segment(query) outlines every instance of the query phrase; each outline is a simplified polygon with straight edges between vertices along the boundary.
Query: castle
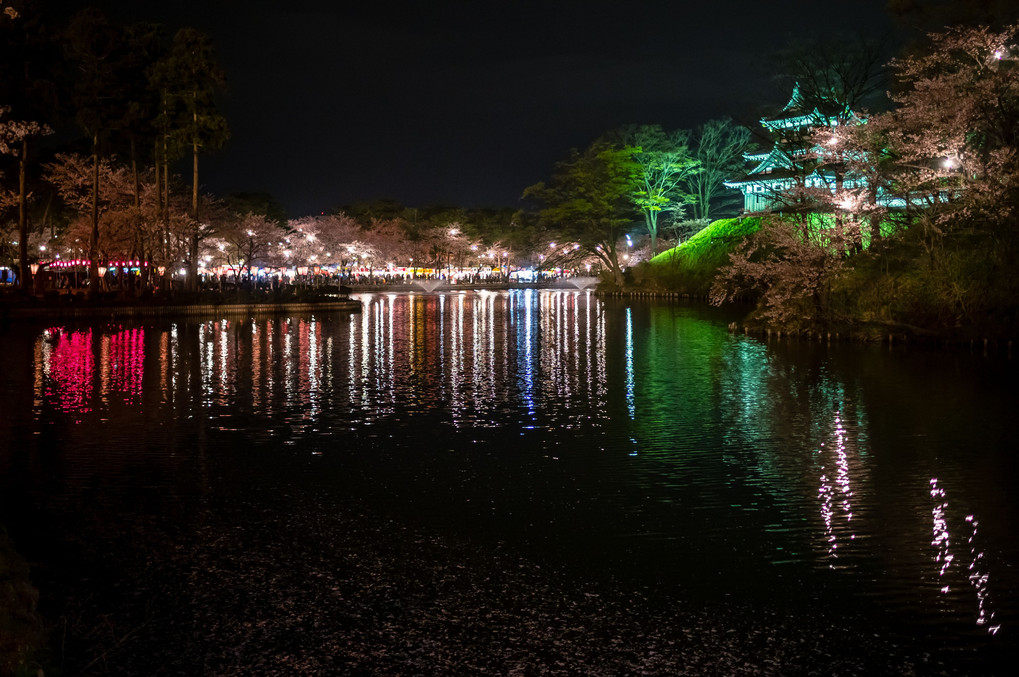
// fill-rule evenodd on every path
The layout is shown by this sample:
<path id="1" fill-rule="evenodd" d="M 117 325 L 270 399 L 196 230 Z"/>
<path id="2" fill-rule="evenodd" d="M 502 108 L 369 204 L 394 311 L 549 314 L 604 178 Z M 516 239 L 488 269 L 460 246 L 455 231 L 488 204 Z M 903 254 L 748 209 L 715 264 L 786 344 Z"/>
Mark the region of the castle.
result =
<path id="1" fill-rule="evenodd" d="M 833 192 L 837 189 L 851 189 L 863 187 L 863 180 L 836 170 L 837 164 L 834 150 L 817 145 L 814 139 L 814 131 L 820 127 L 835 127 L 848 124 L 862 124 L 863 120 L 845 106 L 832 106 L 833 112 L 821 112 L 816 106 L 808 107 L 797 83 L 789 101 L 777 116 L 761 119 L 761 123 L 775 143 L 769 152 L 743 155 L 749 166 L 744 173 L 725 182 L 726 187 L 742 190 L 744 197 L 744 212 L 781 211 L 788 206 L 789 198 L 797 188 L 814 189 L 825 188 Z"/>

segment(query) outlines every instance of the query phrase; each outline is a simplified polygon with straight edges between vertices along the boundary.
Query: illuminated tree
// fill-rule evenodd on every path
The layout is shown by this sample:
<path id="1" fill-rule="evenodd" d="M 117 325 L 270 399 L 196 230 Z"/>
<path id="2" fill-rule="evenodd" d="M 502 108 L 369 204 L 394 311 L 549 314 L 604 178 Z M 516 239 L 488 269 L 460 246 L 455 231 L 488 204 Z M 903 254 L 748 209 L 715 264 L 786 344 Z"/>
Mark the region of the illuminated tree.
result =
<path id="1" fill-rule="evenodd" d="M 813 135 L 814 148 L 823 148 L 825 155 L 836 160 L 843 175 L 850 177 L 850 181 L 828 187 L 829 193 L 821 196 L 828 206 L 826 211 L 835 211 L 838 223 L 854 229 L 854 251 L 863 249 L 863 231 L 867 231 L 871 245 L 883 237 L 882 226 L 889 218 L 898 218 L 897 212 L 890 207 L 892 201 L 910 206 L 916 199 L 906 200 L 911 191 L 902 180 L 902 168 L 898 163 L 898 158 L 891 145 L 892 121 L 890 116 L 879 115 L 863 119 L 861 124 L 826 128 Z M 859 224 L 847 223 L 847 218 Z"/>
<path id="2" fill-rule="evenodd" d="M 305 266 L 317 263 L 325 265 L 339 265 L 342 269 L 352 265 L 362 248 L 360 225 L 353 219 L 341 213 L 333 215 L 326 215 L 290 220 L 287 225 L 288 234 L 284 238 L 283 258 L 287 265 L 296 266 Z"/>
<path id="3" fill-rule="evenodd" d="M 770 215 L 763 218 L 760 230 L 748 237 L 730 256 L 730 263 L 720 270 L 711 288 L 710 301 L 717 306 L 744 296 L 757 296 L 756 316 L 760 319 L 780 326 L 822 324 L 830 321 L 832 285 L 846 265 L 845 253 L 852 241 L 845 231 L 812 219 L 804 219 L 793 229 L 786 218 Z"/>
<path id="4" fill-rule="evenodd" d="M 698 160 L 691 157 L 688 146 L 689 132 L 681 130 L 666 133 L 659 125 L 645 125 L 624 130 L 623 139 L 636 166 L 631 197 L 634 204 L 644 217 L 644 223 L 650 238 L 651 257 L 656 254 L 659 231 L 659 217 L 664 213 L 681 213 L 686 205 L 695 199 L 685 190 L 687 180 L 699 170 Z"/>
<path id="5" fill-rule="evenodd" d="M 622 268 L 619 261 L 619 242 L 634 221 L 634 210 L 632 200 L 634 177 L 639 168 L 634 161 L 631 149 L 621 148 L 604 138 L 595 141 L 585 152 L 572 151 L 569 158 L 557 164 L 550 182 L 534 184 L 525 190 L 524 196 L 536 199 L 545 205 L 539 216 L 541 222 L 561 235 L 559 239 L 578 243 L 582 248 L 602 262 L 616 284 L 621 284 L 623 280 Z"/>
<path id="6" fill-rule="evenodd" d="M 30 193 L 27 172 L 31 155 L 37 138 L 53 132 L 44 121 L 54 120 L 58 95 L 55 79 L 61 69 L 52 27 L 44 19 L 44 11 L 30 3 L 1 3 L 3 12 L 0 16 L 0 120 L 0 155 L 11 155 L 17 167 L 7 175 L 12 187 L 7 193 L 17 208 L 18 276 L 20 287 L 26 291 L 31 286 L 28 264 L 28 243 L 30 239 L 29 207 Z M 6 191 L 0 186 L 0 195 Z"/>
<path id="7" fill-rule="evenodd" d="M 369 246 L 374 254 L 377 261 L 383 265 L 405 266 L 416 256 L 423 260 L 421 249 L 416 243 L 410 240 L 407 230 L 407 222 L 402 218 L 372 219 L 368 227 L 362 231 L 361 236 L 365 245 Z"/>
<path id="8" fill-rule="evenodd" d="M 1019 26 L 1012 26 L 998 33 L 982 27 L 961 27 L 929 35 L 931 50 L 892 61 L 896 76 L 904 87 L 892 97 L 899 107 L 888 115 L 890 140 L 914 194 L 927 196 L 931 205 L 952 202 L 960 208 L 951 214 L 997 225 L 1013 224 L 1019 205 L 1019 56 L 1015 43 Z"/>
<path id="9" fill-rule="evenodd" d="M 256 264 L 277 263 L 284 231 L 279 224 L 263 215 L 249 212 L 236 219 L 230 220 L 221 226 L 218 237 L 226 246 L 225 254 L 229 262 L 239 264 L 250 279 L 252 267 Z"/>
<path id="10" fill-rule="evenodd" d="M 92 186 L 91 229 L 88 248 L 91 252 L 99 252 L 100 184 L 100 167 L 104 153 L 104 145 L 117 120 L 123 116 L 123 98 L 118 77 L 123 43 L 118 29 L 110 23 L 102 12 L 92 7 L 77 13 L 72 19 L 67 33 L 66 48 L 77 75 L 74 89 L 73 100 L 77 121 L 88 137 L 92 148 Z M 99 272 L 99 261 L 93 256 L 89 268 L 90 294 L 98 290 Z"/>
<path id="11" fill-rule="evenodd" d="M 45 165 L 45 179 L 54 186 L 63 201 L 76 215 L 69 224 L 66 234 L 61 238 L 66 256 L 77 258 L 81 254 L 94 261 L 117 259 L 144 259 L 142 252 L 154 250 L 158 233 L 154 203 L 155 185 L 149 180 L 137 180 L 132 170 L 104 159 L 100 161 L 98 169 L 99 182 L 95 182 L 96 169 L 92 158 L 77 154 L 57 154 L 55 161 Z M 94 208 L 96 220 L 91 219 Z M 140 199 L 136 206 L 136 197 L 140 194 Z"/>

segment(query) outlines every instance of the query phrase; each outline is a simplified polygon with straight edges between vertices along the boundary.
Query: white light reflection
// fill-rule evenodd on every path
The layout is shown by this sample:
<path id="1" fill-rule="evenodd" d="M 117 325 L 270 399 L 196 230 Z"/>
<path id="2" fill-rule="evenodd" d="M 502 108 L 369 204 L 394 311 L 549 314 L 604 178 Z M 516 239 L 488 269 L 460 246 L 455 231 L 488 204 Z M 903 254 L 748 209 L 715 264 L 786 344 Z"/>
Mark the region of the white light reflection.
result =
<path id="1" fill-rule="evenodd" d="M 625 350 L 626 360 L 626 399 L 629 416 L 632 421 L 635 417 L 635 388 L 634 375 L 633 352 L 633 330 L 632 309 L 627 307 L 626 314 L 626 346 Z"/>
<path id="2" fill-rule="evenodd" d="M 1000 624 L 991 624 L 995 615 L 989 608 L 989 601 L 988 588 L 989 574 L 980 568 L 983 563 L 984 555 L 983 551 L 977 552 L 975 542 L 978 526 L 978 522 L 973 515 L 968 515 L 965 519 L 972 529 L 968 542 L 970 554 L 970 563 L 968 567 L 968 580 L 976 592 L 978 604 L 978 616 L 976 621 L 977 625 L 986 626 L 989 634 L 996 634 L 1000 629 Z"/>
<path id="3" fill-rule="evenodd" d="M 219 352 L 219 366 L 218 375 L 220 399 L 219 404 L 227 404 L 228 399 L 226 395 L 230 386 L 230 382 L 227 367 L 227 357 L 229 353 L 228 334 L 229 322 L 224 318 L 220 323 Z"/>
<path id="4" fill-rule="evenodd" d="M 347 334 L 348 336 L 348 355 L 347 359 L 348 367 L 348 376 L 347 380 L 349 401 L 352 403 L 357 401 L 357 376 L 356 372 L 357 356 L 357 320 L 360 316 L 351 314 L 349 318 Z M 360 314 L 363 315 L 367 308 Z"/>
<path id="5" fill-rule="evenodd" d="M 626 359 L 626 399 L 628 412 L 631 421 L 635 421 L 635 385 L 633 355 L 633 328 L 632 309 L 628 307 L 626 311 L 626 347 L 625 351 Z M 629 455 L 632 456 L 637 456 L 636 439 L 631 436 L 631 442 L 634 446 Z"/>
<path id="6" fill-rule="evenodd" d="M 395 385 L 396 371 L 395 340 L 395 302 L 396 298 L 395 294 L 390 294 L 386 296 L 387 306 L 387 313 L 388 323 L 386 337 L 386 372 L 388 375 L 388 385 L 387 392 L 391 406 L 396 406 L 396 389 Z"/>
<path id="7" fill-rule="evenodd" d="M 524 293 L 524 345 L 522 370 L 523 386 L 522 396 L 528 415 L 534 417 L 535 411 L 534 394 L 535 390 L 533 345 L 532 330 L 533 323 L 532 316 L 532 309 L 534 298 L 534 291 L 528 288 Z"/>
<path id="8" fill-rule="evenodd" d="M 320 386 L 319 375 L 320 361 L 318 339 L 318 325 L 313 316 L 308 329 L 308 363 L 307 380 L 308 414 L 314 420 L 319 414 L 319 392 Z"/>
<path id="9" fill-rule="evenodd" d="M 939 577 L 944 576 L 954 557 L 950 552 L 950 538 L 948 526 L 945 514 L 948 505 L 946 495 L 943 489 L 938 486 L 936 478 L 931 478 L 930 483 L 930 494 L 938 502 L 932 510 L 933 530 L 933 538 L 931 544 L 936 550 L 935 561 L 940 564 Z M 945 585 L 940 589 L 944 593 L 949 592 L 951 586 Z"/>
<path id="10" fill-rule="evenodd" d="M 977 607 L 976 624 L 984 628 L 988 634 L 994 635 L 1001 629 L 1001 623 L 994 624 L 995 613 L 991 608 L 991 602 L 989 592 L 989 574 L 985 568 L 985 553 L 977 547 L 978 521 L 973 514 L 965 516 L 965 523 L 970 527 L 970 534 L 967 540 L 969 562 L 965 571 L 960 571 L 965 577 L 976 597 Z M 932 539 L 931 544 L 936 550 L 934 560 L 939 567 L 938 575 L 944 582 L 956 557 L 950 552 L 952 546 L 948 521 L 948 501 L 946 491 L 940 486 L 937 478 L 932 478 L 929 483 L 931 496 L 935 503 L 932 513 Z M 940 588 L 941 594 L 948 594 L 951 590 L 951 585 L 946 582 Z"/>
<path id="11" fill-rule="evenodd" d="M 461 418 L 466 412 L 463 388 L 464 374 L 464 356 L 465 344 L 464 333 L 465 311 L 465 294 L 459 294 L 454 297 L 453 321 L 450 333 L 449 358 L 450 367 L 448 381 L 450 396 L 451 412 L 457 425 L 461 424 Z"/>
<path id="12" fill-rule="evenodd" d="M 825 540 L 827 544 L 827 553 L 830 559 L 829 568 L 835 569 L 834 560 L 838 558 L 839 532 L 848 528 L 853 516 L 852 498 L 853 492 L 850 479 L 849 458 L 847 451 L 847 432 L 840 411 L 836 410 L 834 414 L 833 442 L 834 478 L 830 477 L 826 465 L 822 464 L 818 497 L 821 503 L 820 512 L 824 524 Z M 840 515 L 845 517 L 845 527 L 839 528 L 836 522 Z M 823 442 L 818 452 L 823 455 L 827 450 Z M 849 529 L 848 540 L 855 540 L 855 534 Z"/>
<path id="13" fill-rule="evenodd" d="M 298 392 L 292 385 L 294 378 L 295 367 L 293 359 L 288 359 L 293 353 L 293 334 L 292 330 L 293 322 L 292 318 L 281 321 L 281 330 L 283 333 L 283 353 L 284 375 L 284 390 L 288 400 L 293 401 Z"/>
<path id="14" fill-rule="evenodd" d="M 362 312 L 361 319 L 360 364 L 360 370 L 356 378 L 352 380 L 352 386 L 356 384 L 362 404 L 366 406 L 370 405 L 369 392 L 367 384 L 370 371 L 371 349 L 371 324 L 376 305 L 373 299 L 365 304 L 367 312 Z"/>

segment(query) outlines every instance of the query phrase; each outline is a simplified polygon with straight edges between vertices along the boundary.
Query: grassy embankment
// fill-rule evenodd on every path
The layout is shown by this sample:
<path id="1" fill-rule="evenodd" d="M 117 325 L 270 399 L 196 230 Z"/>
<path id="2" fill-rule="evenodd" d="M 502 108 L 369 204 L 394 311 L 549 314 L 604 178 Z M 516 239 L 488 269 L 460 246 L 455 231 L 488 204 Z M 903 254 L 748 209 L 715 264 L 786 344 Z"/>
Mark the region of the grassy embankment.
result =
<path id="1" fill-rule="evenodd" d="M 650 261 L 632 269 L 627 289 L 638 292 L 659 293 L 676 293 L 698 299 L 706 299 L 715 275 L 719 268 L 729 263 L 729 253 L 747 236 L 760 228 L 760 218 L 733 218 L 716 220 L 700 231 L 678 247 L 663 252 Z"/>
<path id="2" fill-rule="evenodd" d="M 831 280 L 821 309 L 805 305 L 799 318 L 814 317 L 808 323 L 800 320 L 789 326 L 765 326 L 752 311 L 744 321 L 751 329 L 810 333 L 829 332 L 864 340 L 906 339 L 989 342 L 1008 347 L 1019 332 L 1019 274 L 1014 262 L 1019 246 L 1019 231 L 982 224 L 960 226 L 944 231 L 919 225 L 907 229 L 883 223 L 881 239 L 872 243 L 865 237 L 865 250 L 845 260 L 845 264 Z M 677 294 L 705 300 L 718 270 L 729 262 L 729 254 L 743 239 L 760 229 L 759 218 L 717 220 L 677 248 L 667 251 L 630 271 L 626 293 Z"/>

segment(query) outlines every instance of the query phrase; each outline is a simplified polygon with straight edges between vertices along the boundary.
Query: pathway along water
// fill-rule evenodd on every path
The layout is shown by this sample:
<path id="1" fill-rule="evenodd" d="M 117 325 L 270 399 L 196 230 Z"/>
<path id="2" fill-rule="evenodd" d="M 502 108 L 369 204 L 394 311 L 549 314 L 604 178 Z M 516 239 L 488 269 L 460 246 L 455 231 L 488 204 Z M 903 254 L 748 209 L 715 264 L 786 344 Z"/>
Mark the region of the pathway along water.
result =
<path id="1" fill-rule="evenodd" d="M 647 674 L 1005 674 L 1016 657 L 1017 604 L 1015 366 L 1010 360 L 961 352 L 773 341 L 729 334 L 724 313 L 675 304 L 600 300 L 587 290 L 360 294 L 361 314 L 313 313 L 282 317 L 11 326 L 0 333 L 0 516 L 32 570 L 65 672 L 178 673 L 474 674 L 478 673 Z"/>

